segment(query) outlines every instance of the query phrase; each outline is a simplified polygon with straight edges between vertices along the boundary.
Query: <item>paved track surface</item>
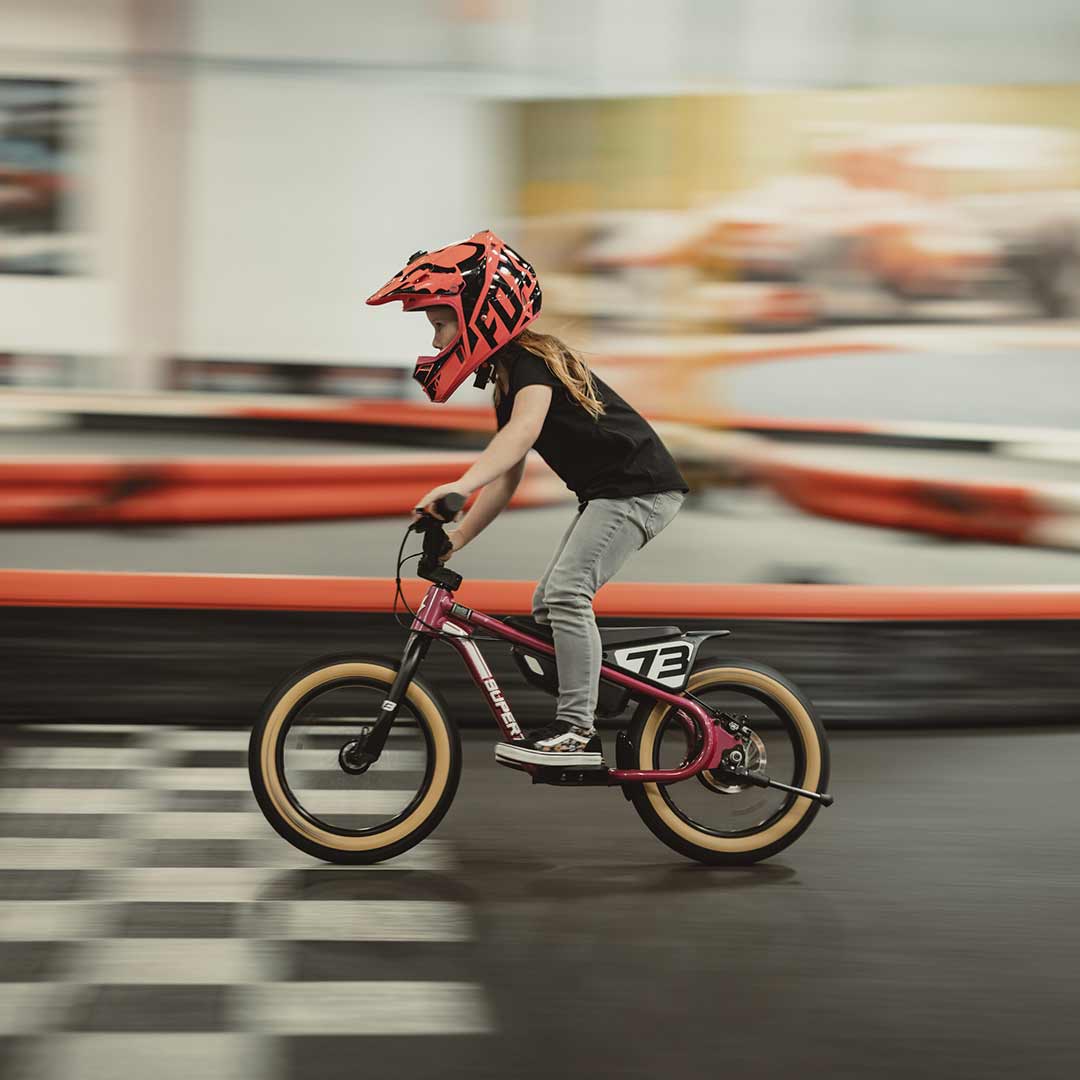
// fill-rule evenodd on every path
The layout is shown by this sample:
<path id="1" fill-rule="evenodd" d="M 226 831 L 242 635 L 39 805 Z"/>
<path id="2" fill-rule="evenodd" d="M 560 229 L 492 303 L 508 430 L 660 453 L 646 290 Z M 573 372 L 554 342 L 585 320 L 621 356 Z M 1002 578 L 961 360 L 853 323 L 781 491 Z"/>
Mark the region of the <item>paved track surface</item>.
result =
<path id="1" fill-rule="evenodd" d="M 0 1077 L 101 1078 L 469 1077 L 785 1077 L 807 1074 L 857 1078 L 1066 1076 L 1076 1064 L 1073 930 L 1080 893 L 1080 846 L 1069 801 L 1080 731 L 833 736 L 835 803 L 796 845 L 766 864 L 732 871 L 689 864 L 655 841 L 617 791 L 532 788 L 524 777 L 493 764 L 490 739 L 470 735 L 459 798 L 434 838 L 400 860 L 375 868 L 325 868 L 290 850 L 259 818 L 243 781 L 243 731 L 6 728 L 0 742 Z"/>
<path id="2" fill-rule="evenodd" d="M 1080 577 L 1080 555 L 1071 552 L 960 542 L 834 521 L 804 514 L 767 495 L 735 492 L 711 496 L 682 511 L 665 533 L 634 555 L 618 576 L 621 581 L 744 582 L 815 579 L 864 584 L 932 585 L 1025 584 L 1075 584 Z M 276 573 L 381 576 L 391 575 L 404 523 L 388 519 L 295 524 L 80 530 L 3 530 L 0 534 L 0 565 L 7 568 L 250 573 Z M 467 577 L 537 580 L 574 512 L 572 503 L 548 508 L 510 511 L 455 559 L 453 566 Z"/>
<path id="3" fill-rule="evenodd" d="M 898 450 L 874 447 L 818 446 L 799 444 L 774 448 L 781 459 L 810 467 L 880 477 L 906 477 L 933 481 L 1025 486 L 1050 482 L 1075 485 L 1080 491 L 1080 460 L 1021 459 L 992 454 L 936 451 L 917 449 Z M 1069 449 L 1070 457 L 1076 451 Z"/>
<path id="4" fill-rule="evenodd" d="M 433 451 L 390 445 L 366 444 L 294 437 L 272 437 L 252 435 L 226 435 L 159 432 L 124 432 L 58 428 L 60 429 L 0 431 L 0 459 L 30 457 L 112 456 L 144 459 L 167 458 L 291 457 L 304 456 L 365 457 L 373 454 L 401 456 L 430 455 Z"/>
<path id="5" fill-rule="evenodd" d="M 736 412 L 785 417 L 860 420 L 892 420 L 1075 428 L 1080 417 L 1080 357 L 1075 347 L 1045 349 L 1017 346 L 972 350 L 959 343 L 925 351 L 903 351 L 814 357 L 748 364 L 727 368 L 716 386 L 726 388 L 728 405 Z"/>

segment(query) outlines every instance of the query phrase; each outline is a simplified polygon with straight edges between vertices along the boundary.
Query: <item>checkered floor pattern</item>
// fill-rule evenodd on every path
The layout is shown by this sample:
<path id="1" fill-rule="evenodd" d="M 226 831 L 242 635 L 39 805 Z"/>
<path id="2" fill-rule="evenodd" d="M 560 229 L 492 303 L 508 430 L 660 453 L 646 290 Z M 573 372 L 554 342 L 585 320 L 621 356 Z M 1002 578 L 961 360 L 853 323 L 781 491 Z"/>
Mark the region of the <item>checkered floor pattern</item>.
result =
<path id="1" fill-rule="evenodd" d="M 0 1077 L 190 1079 L 440 1075 L 440 1062 L 483 1040 L 493 1027 L 490 1005 L 479 981 L 469 911 L 447 847 L 436 837 L 396 860 L 373 867 L 329 867 L 296 851 L 275 835 L 257 810 L 246 775 L 247 731 L 116 725 L 29 725 L 0 728 Z"/>

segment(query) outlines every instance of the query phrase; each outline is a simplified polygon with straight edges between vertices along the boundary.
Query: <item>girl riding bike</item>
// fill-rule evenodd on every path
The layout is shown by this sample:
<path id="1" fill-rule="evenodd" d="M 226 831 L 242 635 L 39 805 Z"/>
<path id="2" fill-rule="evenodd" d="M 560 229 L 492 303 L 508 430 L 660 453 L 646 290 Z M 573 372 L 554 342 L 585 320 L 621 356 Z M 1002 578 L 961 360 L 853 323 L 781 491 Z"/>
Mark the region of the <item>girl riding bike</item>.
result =
<path id="1" fill-rule="evenodd" d="M 534 268 L 495 234 L 485 230 L 460 243 L 434 252 L 420 252 L 367 302 L 374 305 L 401 300 L 405 311 L 424 311 L 433 329 L 436 355 L 418 358 L 414 375 L 432 402 L 445 402 L 471 374 L 479 387 L 493 379 L 497 433 L 473 465 L 457 481 L 434 488 L 417 500 L 414 518 L 423 512 L 437 516 L 435 505 L 444 495 L 480 493 L 454 533 L 443 561 L 475 539 L 504 509 L 521 479 L 527 453 L 534 448 L 579 500 L 577 512 L 537 585 L 532 604 L 534 620 L 552 630 L 559 678 L 557 711 L 553 723 L 517 742 L 497 744 L 496 757 L 509 762 L 603 768 L 603 755 L 595 719 L 602 650 L 592 606 L 593 597 L 631 555 L 663 530 L 677 514 L 688 488 L 669 452 L 648 422 L 588 368 L 582 358 L 556 337 L 527 329 L 541 311 L 541 292 Z"/>
<path id="2" fill-rule="evenodd" d="M 441 641 L 459 655 L 502 735 L 495 758 L 543 785 L 618 787 L 653 834 L 676 852 L 708 865 L 747 865 L 783 851 L 806 831 L 821 806 L 830 806 L 828 742 L 808 700 L 784 675 L 752 660 L 704 655 L 705 647 L 730 635 L 727 629 L 668 626 L 596 627 L 591 597 L 633 552 L 662 530 L 676 513 L 686 489 L 678 470 L 650 426 L 559 341 L 526 329 L 540 310 L 540 293 L 532 267 L 490 232 L 450 248 L 417 256 L 368 302 L 402 301 L 407 310 L 424 310 L 434 329 L 437 356 L 419 359 L 415 374 L 432 401 L 445 401 L 470 374 L 481 384 L 494 377 L 498 434 L 462 478 L 423 495 L 397 554 L 397 596 L 410 534 L 424 536 L 416 575 L 430 584 L 410 623 L 399 661 L 352 653 L 319 658 L 288 676 L 268 696 L 250 737 L 248 763 L 253 792 L 266 819 L 285 840 L 314 857 L 342 864 L 372 864 L 404 854 L 431 834 L 452 804 L 462 769 L 462 745 L 454 719 L 420 673 L 432 643 Z M 457 601 L 462 575 L 440 564 L 488 525 L 506 504 L 533 446 L 579 497 L 579 510 L 534 593 L 533 611 L 543 627 L 514 617 L 498 618 Z M 526 737 L 480 646 L 489 641 L 506 643 L 523 678 L 559 700 L 554 724 Z M 613 719 L 629 715 L 615 738 L 615 768 L 606 767 L 594 728 L 594 711 Z M 474 491 L 481 492 L 452 541 L 443 529 Z"/>

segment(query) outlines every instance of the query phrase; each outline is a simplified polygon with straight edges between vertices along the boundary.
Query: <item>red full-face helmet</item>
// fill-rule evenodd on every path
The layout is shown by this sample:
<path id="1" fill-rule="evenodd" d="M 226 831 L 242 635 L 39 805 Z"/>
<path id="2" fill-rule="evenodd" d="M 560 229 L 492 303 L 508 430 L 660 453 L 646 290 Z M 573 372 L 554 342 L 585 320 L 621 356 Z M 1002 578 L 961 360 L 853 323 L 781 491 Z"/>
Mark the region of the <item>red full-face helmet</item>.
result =
<path id="1" fill-rule="evenodd" d="M 482 367 L 498 349 L 511 340 L 541 313 L 541 292 L 534 267 L 491 231 L 482 231 L 460 243 L 432 252 L 417 252 L 400 272 L 366 301 L 373 306 L 399 300 L 407 312 L 440 305 L 450 305 L 456 312 L 461 335 L 437 356 L 418 356 L 414 376 L 432 402 L 445 402 L 467 377 Z"/>

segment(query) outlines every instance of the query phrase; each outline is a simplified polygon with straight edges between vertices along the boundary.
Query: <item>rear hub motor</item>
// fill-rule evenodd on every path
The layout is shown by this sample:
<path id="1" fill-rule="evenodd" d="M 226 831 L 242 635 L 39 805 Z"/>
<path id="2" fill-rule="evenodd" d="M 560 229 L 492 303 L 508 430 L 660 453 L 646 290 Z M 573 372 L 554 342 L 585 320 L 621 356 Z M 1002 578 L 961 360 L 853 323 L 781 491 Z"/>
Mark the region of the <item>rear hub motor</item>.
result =
<path id="1" fill-rule="evenodd" d="M 738 745 L 724 752 L 720 767 L 714 770 L 705 770 L 697 774 L 697 778 L 702 785 L 712 791 L 727 794 L 735 794 L 753 787 L 748 781 L 739 781 L 730 770 L 745 769 L 752 773 L 764 773 L 767 763 L 767 755 L 765 746 L 759 735 L 747 728 L 743 728 Z"/>

